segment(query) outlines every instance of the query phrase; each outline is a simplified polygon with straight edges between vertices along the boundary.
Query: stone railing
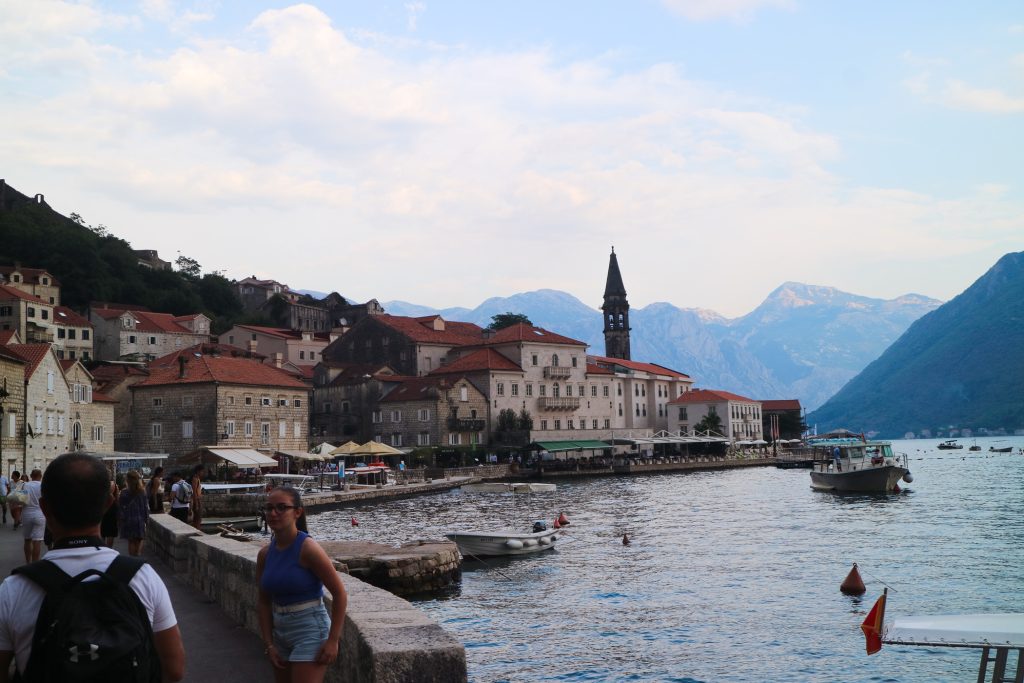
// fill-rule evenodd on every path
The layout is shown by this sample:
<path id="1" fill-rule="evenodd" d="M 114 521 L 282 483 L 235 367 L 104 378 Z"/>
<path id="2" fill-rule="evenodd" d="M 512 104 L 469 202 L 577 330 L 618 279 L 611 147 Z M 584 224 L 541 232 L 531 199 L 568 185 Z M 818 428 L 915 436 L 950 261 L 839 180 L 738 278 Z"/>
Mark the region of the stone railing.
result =
<path id="1" fill-rule="evenodd" d="M 340 574 L 348 595 L 348 606 L 338 660 L 328 671 L 325 680 L 334 683 L 375 683 L 467 681 L 465 650 L 458 641 L 405 600 L 345 574 Z M 261 544 L 240 542 L 218 536 L 207 536 L 168 515 L 151 515 L 147 530 L 148 545 L 181 579 L 216 602 L 227 615 L 254 633 L 259 634 L 257 605 L 256 558 Z M 324 593 L 329 605 L 331 595 Z"/>

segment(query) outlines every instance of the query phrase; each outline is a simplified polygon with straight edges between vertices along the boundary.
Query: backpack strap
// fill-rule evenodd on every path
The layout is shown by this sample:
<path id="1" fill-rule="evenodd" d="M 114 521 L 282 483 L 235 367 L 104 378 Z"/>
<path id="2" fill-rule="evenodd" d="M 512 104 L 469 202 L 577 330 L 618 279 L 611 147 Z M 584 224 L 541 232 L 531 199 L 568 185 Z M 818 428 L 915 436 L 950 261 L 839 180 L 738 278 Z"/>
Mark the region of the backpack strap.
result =
<path id="1" fill-rule="evenodd" d="M 143 560 L 133 557 L 118 555 L 105 572 L 107 576 L 117 581 L 125 584 L 129 584 L 138 571 L 146 564 Z"/>
<path id="2" fill-rule="evenodd" d="M 47 560 L 39 560 L 39 561 L 14 568 L 10 574 L 15 575 L 22 575 L 39 585 L 48 594 L 63 590 L 71 581 L 72 577 L 62 570 L 54 562 Z"/>

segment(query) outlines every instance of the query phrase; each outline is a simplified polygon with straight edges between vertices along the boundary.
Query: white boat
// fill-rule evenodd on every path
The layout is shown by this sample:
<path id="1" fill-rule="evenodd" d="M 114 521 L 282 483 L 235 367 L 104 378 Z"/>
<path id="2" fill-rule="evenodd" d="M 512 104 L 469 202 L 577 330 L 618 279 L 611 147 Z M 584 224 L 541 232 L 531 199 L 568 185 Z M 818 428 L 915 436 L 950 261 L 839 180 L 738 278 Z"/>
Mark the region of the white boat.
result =
<path id="1" fill-rule="evenodd" d="M 977 681 L 983 683 L 988 678 L 989 664 L 993 665 L 990 683 L 1024 682 L 1024 613 L 1003 613 L 917 616 L 898 618 L 890 622 L 885 622 L 886 595 L 882 595 L 876 603 L 861 626 L 867 640 L 868 655 L 878 652 L 884 644 L 907 646 L 969 648 L 982 650 Z M 1010 650 L 1017 650 L 1015 674 L 1006 675 L 1011 664 Z"/>
<path id="2" fill-rule="evenodd" d="M 815 489 L 842 492 L 888 493 L 899 491 L 898 481 L 902 480 L 908 483 L 913 481 L 905 454 L 894 454 L 890 442 L 859 439 L 842 438 L 812 441 L 811 445 L 814 451 L 814 461 L 811 473 L 811 487 Z"/>
<path id="3" fill-rule="evenodd" d="M 473 530 L 457 530 L 444 534 L 447 538 L 455 542 L 463 555 L 470 558 L 523 555 L 539 552 L 553 548 L 562 535 L 562 530 L 542 521 L 535 521 L 531 531 L 525 532 L 512 529 L 502 529 L 493 531 Z M 485 482 L 463 485 L 462 490 L 478 493 L 512 493 L 513 502 L 515 493 L 543 493 L 556 491 L 556 485 L 548 483 L 527 483 Z"/>

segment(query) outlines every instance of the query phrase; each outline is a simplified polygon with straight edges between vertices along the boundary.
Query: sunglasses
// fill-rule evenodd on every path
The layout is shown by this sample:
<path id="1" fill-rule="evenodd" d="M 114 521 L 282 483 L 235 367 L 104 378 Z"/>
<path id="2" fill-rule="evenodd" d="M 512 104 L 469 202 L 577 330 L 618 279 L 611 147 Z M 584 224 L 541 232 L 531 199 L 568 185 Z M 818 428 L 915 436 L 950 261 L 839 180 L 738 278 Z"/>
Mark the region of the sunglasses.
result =
<path id="1" fill-rule="evenodd" d="M 297 506 L 280 503 L 275 504 L 268 504 L 263 507 L 264 511 L 269 514 L 270 513 L 275 512 L 279 514 L 282 514 L 288 510 L 292 509 L 296 509 Z"/>

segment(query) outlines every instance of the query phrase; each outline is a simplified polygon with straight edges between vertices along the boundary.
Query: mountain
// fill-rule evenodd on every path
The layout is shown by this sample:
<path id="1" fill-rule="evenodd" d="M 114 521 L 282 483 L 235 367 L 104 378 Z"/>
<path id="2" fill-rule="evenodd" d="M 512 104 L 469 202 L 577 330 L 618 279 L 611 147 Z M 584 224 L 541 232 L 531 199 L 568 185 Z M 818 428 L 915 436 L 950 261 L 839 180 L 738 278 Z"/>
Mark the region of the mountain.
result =
<path id="1" fill-rule="evenodd" d="M 900 436 L 908 431 L 947 429 L 952 425 L 961 428 L 1024 429 L 1024 400 L 1020 400 L 1024 374 L 1024 251 L 1003 256 L 989 271 L 957 297 L 913 323 L 899 339 L 820 408 L 808 416 L 808 424 L 817 423 L 819 430 L 842 426 L 855 430 L 875 430 L 886 436 Z"/>
<path id="2" fill-rule="evenodd" d="M 817 407 L 875 358 L 917 318 L 937 307 L 941 302 L 912 294 L 889 301 L 857 296 L 831 288 L 785 282 L 750 314 L 733 320 L 704 309 L 682 309 L 663 301 L 631 310 L 633 358 L 656 363 L 690 374 L 699 386 L 722 389 L 760 399 L 798 397 L 807 408 Z M 587 343 L 593 353 L 604 354 L 601 313 L 567 293 L 548 289 L 488 299 L 476 308 L 437 309 L 403 302 L 383 303 L 389 314 L 418 316 L 439 313 L 445 318 L 487 325 L 495 314 L 505 312 L 524 313 L 535 324 Z"/>

